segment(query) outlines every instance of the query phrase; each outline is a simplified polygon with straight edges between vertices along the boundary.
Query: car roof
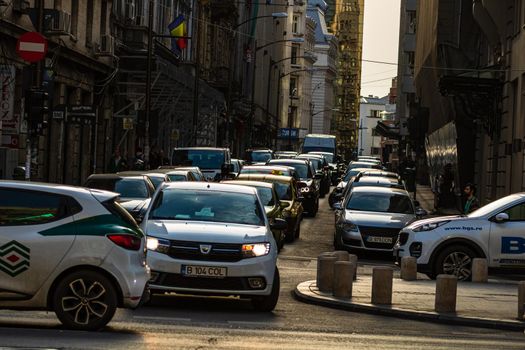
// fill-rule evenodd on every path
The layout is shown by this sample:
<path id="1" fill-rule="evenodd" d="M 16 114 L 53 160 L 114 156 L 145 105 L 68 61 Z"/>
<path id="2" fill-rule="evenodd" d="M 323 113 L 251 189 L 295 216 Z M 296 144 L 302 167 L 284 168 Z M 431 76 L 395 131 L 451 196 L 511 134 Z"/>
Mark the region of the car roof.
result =
<path id="1" fill-rule="evenodd" d="M 270 149 L 266 148 L 256 148 L 252 149 L 247 149 L 246 152 L 274 152 Z"/>
<path id="2" fill-rule="evenodd" d="M 179 148 L 175 147 L 174 150 L 214 150 L 227 151 L 230 149 L 226 148 L 208 147 L 181 147 Z"/>
<path id="3" fill-rule="evenodd" d="M 87 180 L 106 179 L 124 179 L 122 178 L 131 179 L 141 179 L 143 180 L 146 175 L 125 175 L 119 174 L 107 173 L 105 174 L 93 174 L 89 176 Z"/>
<path id="4" fill-rule="evenodd" d="M 191 172 L 188 170 L 183 170 L 177 169 L 179 170 L 175 170 L 167 172 L 166 175 L 186 175 Z"/>
<path id="5" fill-rule="evenodd" d="M 268 164 L 266 165 L 255 165 L 245 166 L 242 168 L 247 170 L 254 169 L 268 169 L 287 170 L 287 171 L 294 170 L 295 172 L 295 168 L 289 166 L 283 165 L 274 165 Z"/>
<path id="6" fill-rule="evenodd" d="M 372 174 L 372 176 L 377 177 L 377 176 L 392 177 L 400 177 L 400 175 L 396 173 L 393 172 L 383 171 L 379 169 L 367 169 L 363 171 L 362 172 L 362 177 L 369 176 L 369 174 Z"/>
<path id="7" fill-rule="evenodd" d="M 273 188 L 273 184 L 271 183 L 261 181 L 241 180 L 229 180 L 227 181 L 223 181 L 220 183 L 239 185 L 249 186 L 258 187 Z"/>
<path id="8" fill-rule="evenodd" d="M 408 192 L 406 190 L 402 189 L 384 187 L 366 186 L 362 186 L 360 187 L 356 187 L 352 189 L 352 193 L 362 193 L 360 192 L 369 193 L 375 193 L 394 194 L 398 194 L 402 195 L 409 196 Z"/>
<path id="9" fill-rule="evenodd" d="M 266 174 L 240 174 L 238 177 L 239 180 L 252 180 L 250 181 L 267 180 L 283 182 L 291 182 L 294 178 L 289 176 L 285 176 Z"/>
<path id="10" fill-rule="evenodd" d="M 358 182 L 365 183 L 387 183 L 398 184 L 398 181 L 395 179 L 386 177 L 370 176 L 364 176 L 360 178 Z"/>
<path id="11" fill-rule="evenodd" d="M 256 194 L 256 189 L 252 187 L 239 185 L 228 184 L 212 182 L 188 182 L 183 181 L 179 182 L 167 182 L 162 185 L 162 189 L 174 189 L 197 190 L 202 190 L 217 191 L 237 193 Z"/>
<path id="12" fill-rule="evenodd" d="M 293 158 L 295 159 L 274 159 L 270 160 L 268 164 L 271 165 L 275 165 L 283 163 L 293 164 L 307 164 L 309 160 L 297 159 Z M 283 165 L 285 164 L 281 164 Z"/>
<path id="13" fill-rule="evenodd" d="M 299 154 L 297 157 L 297 159 L 306 158 L 322 159 L 324 159 L 324 156 L 318 154 L 302 153 L 304 154 Z"/>

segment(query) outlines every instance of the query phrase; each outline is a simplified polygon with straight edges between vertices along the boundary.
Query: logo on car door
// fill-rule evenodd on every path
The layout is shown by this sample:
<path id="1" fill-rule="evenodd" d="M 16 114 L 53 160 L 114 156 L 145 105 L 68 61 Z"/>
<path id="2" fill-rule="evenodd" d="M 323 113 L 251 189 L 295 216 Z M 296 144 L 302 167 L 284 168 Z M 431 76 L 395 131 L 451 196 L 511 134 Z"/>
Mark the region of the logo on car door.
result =
<path id="1" fill-rule="evenodd" d="M 30 263 L 30 249 L 27 247 L 16 241 L 10 241 L 10 242 L 0 247 L 0 271 L 4 272 L 12 277 L 14 277 L 29 269 Z"/>

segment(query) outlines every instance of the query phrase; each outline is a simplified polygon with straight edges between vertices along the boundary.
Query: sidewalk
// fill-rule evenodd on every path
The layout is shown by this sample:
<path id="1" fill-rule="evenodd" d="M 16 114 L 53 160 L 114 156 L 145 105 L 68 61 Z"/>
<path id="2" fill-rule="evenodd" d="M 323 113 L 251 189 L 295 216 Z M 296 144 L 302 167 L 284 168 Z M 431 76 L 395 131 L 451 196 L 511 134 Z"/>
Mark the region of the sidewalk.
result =
<path id="1" fill-rule="evenodd" d="M 517 286 L 512 284 L 458 282 L 456 314 L 439 314 L 434 312 L 435 281 L 428 280 L 406 281 L 395 278 L 393 282 L 393 297 L 391 306 L 374 305 L 370 303 L 371 297 L 371 276 L 359 276 L 353 285 L 353 297 L 349 299 L 343 299 L 334 297 L 330 294 L 319 292 L 314 281 L 308 281 L 301 283 L 296 287 L 295 296 L 301 301 L 314 304 L 357 312 L 370 313 L 418 320 L 477 327 L 522 331 L 525 330 L 525 322 L 517 320 Z"/>
<path id="2" fill-rule="evenodd" d="M 429 186 L 423 185 L 418 184 L 416 188 L 416 200 L 420 202 L 420 206 L 427 211 L 430 215 L 434 216 L 451 215 L 457 215 L 462 214 L 458 210 L 454 209 L 449 209 L 439 208 L 437 212 L 435 211 L 434 206 L 434 194 Z M 410 196 L 414 199 L 414 192 L 410 192 Z"/>

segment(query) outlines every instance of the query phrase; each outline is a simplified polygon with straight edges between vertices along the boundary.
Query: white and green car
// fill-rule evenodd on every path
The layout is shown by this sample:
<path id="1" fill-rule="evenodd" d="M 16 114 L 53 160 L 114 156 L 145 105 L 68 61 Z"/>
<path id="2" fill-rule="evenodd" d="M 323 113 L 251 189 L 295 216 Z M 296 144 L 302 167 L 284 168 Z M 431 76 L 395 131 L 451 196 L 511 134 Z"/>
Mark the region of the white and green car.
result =
<path id="1" fill-rule="evenodd" d="M 0 308 L 53 310 L 64 325 L 69 328 L 83 330 L 94 330 L 103 327 L 112 319 L 117 307 L 133 308 L 139 305 L 150 275 L 146 262 L 145 239 L 143 233 L 132 218 L 116 201 L 117 193 L 67 186 L 11 181 L 0 181 Z"/>

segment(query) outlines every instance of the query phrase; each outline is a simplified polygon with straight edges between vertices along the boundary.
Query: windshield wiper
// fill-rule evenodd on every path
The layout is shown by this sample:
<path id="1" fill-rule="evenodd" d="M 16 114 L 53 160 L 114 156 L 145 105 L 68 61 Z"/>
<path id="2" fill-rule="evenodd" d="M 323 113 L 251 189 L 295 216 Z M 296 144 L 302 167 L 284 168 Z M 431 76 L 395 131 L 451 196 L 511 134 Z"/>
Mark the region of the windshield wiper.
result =
<path id="1" fill-rule="evenodd" d="M 174 216 L 153 216 L 149 218 L 153 220 L 181 220 L 181 218 L 178 218 Z"/>

